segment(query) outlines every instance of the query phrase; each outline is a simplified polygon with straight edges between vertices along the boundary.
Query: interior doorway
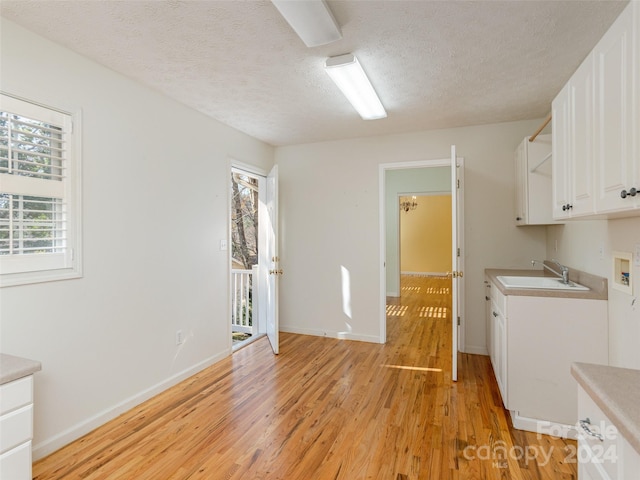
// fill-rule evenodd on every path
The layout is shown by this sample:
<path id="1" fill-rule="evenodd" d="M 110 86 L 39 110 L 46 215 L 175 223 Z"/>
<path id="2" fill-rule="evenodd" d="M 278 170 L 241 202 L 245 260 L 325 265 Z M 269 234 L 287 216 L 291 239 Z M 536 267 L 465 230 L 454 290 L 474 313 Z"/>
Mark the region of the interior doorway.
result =
<path id="1" fill-rule="evenodd" d="M 229 343 L 233 352 L 263 336 L 267 336 L 275 354 L 279 353 L 278 290 L 278 280 L 283 271 L 279 266 L 278 247 L 278 169 L 275 165 L 268 174 L 259 173 L 255 168 L 236 165 L 231 167 L 229 206 L 229 230 L 230 300 Z"/>
<path id="2" fill-rule="evenodd" d="M 260 316 L 260 261 L 264 240 L 261 234 L 261 225 L 260 204 L 264 203 L 265 177 L 237 168 L 232 168 L 230 182 L 230 258 L 231 268 L 230 283 L 231 305 L 231 333 L 232 349 L 238 349 L 266 333 L 266 328 Z"/>
<path id="3" fill-rule="evenodd" d="M 455 146 L 451 147 L 451 158 L 447 159 L 383 164 L 379 166 L 380 190 L 380 273 L 380 338 L 382 343 L 386 342 L 387 297 L 400 297 L 400 270 L 399 194 L 415 191 L 429 191 L 448 192 L 451 197 L 451 242 L 449 250 L 452 267 L 450 272 L 452 301 L 451 314 L 452 353 L 451 364 L 451 378 L 457 381 L 457 353 L 464 344 L 464 296 L 463 265 L 464 256 L 463 239 L 463 183 L 464 161 L 456 156 Z"/>

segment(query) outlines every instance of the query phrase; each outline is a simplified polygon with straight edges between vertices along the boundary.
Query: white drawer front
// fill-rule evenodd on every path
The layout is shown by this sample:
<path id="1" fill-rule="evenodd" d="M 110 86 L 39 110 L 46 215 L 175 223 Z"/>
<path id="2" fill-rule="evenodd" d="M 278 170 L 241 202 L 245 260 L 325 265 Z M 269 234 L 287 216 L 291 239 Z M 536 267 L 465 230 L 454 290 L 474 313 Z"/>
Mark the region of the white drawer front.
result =
<path id="1" fill-rule="evenodd" d="M 33 401 L 33 378 L 31 374 L 29 376 L 18 379 L 0 386 L 0 416 L 6 413 L 32 403 Z"/>
<path id="2" fill-rule="evenodd" d="M 0 454 L 4 453 L 9 450 L 25 442 L 31 440 L 33 429 L 33 408 L 31 404 L 0 417 Z"/>
<path id="3" fill-rule="evenodd" d="M 29 441 L 10 451 L 0 455 L 0 479 L 5 480 L 31 480 L 32 476 L 32 461 L 31 442 Z"/>

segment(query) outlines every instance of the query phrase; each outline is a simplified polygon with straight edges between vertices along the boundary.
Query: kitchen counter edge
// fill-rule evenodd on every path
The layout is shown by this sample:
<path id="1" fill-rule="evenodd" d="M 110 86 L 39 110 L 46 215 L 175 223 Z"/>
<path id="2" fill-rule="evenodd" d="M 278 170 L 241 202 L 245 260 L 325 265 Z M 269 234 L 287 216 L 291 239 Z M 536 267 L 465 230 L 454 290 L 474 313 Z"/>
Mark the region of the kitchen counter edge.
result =
<path id="1" fill-rule="evenodd" d="M 6 354 L 0 353 L 0 385 L 28 376 L 42 369 L 40 362 L 24 358 Z"/>
<path id="2" fill-rule="evenodd" d="M 604 300 L 608 300 L 608 293 L 607 278 L 589 274 L 578 270 L 570 269 L 570 280 L 586 286 L 591 289 L 587 291 L 578 291 L 539 289 L 507 288 L 501 282 L 497 280 L 496 276 L 529 276 L 533 277 L 552 276 L 543 274 L 543 270 L 527 269 L 507 269 L 487 268 L 484 275 L 505 295 L 530 296 L 543 297 L 570 298 Z"/>
<path id="3" fill-rule="evenodd" d="M 634 449 L 640 454 L 640 405 L 637 400 L 640 396 L 640 370 L 584 363 L 573 363 L 571 369 L 571 373 L 578 383 L 591 397 L 596 404 L 611 421 Z"/>

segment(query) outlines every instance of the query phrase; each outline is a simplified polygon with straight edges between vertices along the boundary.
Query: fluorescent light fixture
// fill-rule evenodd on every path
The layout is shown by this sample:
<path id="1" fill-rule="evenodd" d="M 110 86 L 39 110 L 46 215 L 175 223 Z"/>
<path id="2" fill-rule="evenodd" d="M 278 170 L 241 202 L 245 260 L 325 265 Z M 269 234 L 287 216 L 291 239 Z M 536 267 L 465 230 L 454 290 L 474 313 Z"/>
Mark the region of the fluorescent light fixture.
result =
<path id="1" fill-rule="evenodd" d="M 343 38 L 340 29 L 330 9 L 324 0 L 272 0 L 272 2 L 284 18 L 303 41 L 307 47 L 313 47 L 330 43 Z"/>
<path id="2" fill-rule="evenodd" d="M 325 70 L 347 98 L 363 119 L 368 120 L 385 118 L 387 114 L 373 87 L 357 59 L 354 55 L 350 54 L 342 55 L 328 58 L 325 63 Z"/>

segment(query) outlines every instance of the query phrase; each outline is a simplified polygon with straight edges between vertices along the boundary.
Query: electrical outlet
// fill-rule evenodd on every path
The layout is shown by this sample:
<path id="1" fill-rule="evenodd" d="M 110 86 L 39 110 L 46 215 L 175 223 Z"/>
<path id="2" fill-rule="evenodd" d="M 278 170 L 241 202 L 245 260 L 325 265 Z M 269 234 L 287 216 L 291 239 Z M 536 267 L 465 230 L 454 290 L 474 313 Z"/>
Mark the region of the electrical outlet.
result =
<path id="1" fill-rule="evenodd" d="M 227 249 L 227 240 L 223 239 L 221 239 L 220 242 L 220 250 L 222 251 L 226 251 Z"/>
<path id="2" fill-rule="evenodd" d="M 636 244 L 635 247 L 634 264 L 636 267 L 640 267 L 640 244 Z"/>
<path id="3" fill-rule="evenodd" d="M 177 330 L 175 336 L 176 345 L 180 345 L 183 344 L 183 337 L 182 330 Z"/>

